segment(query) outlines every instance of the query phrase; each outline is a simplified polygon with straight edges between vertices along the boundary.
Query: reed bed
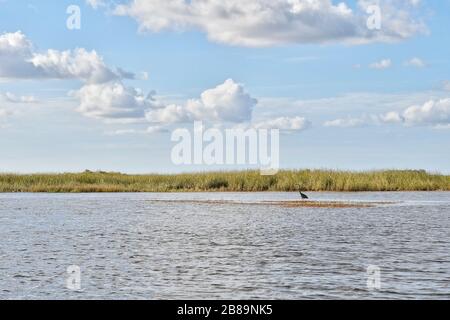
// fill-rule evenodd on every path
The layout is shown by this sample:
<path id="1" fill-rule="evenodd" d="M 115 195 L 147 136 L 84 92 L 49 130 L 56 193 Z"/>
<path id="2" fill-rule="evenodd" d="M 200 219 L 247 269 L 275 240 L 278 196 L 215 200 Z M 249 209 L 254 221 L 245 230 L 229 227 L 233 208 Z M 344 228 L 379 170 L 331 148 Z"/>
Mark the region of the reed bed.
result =
<path id="1" fill-rule="evenodd" d="M 419 170 L 396 170 L 357 172 L 325 170 L 290 170 L 281 172 L 274 176 L 261 176 L 258 171 L 220 172 L 194 173 L 170 175 L 151 174 L 143 175 L 130 175 L 118 173 L 94 172 L 51 174 L 0 174 L 0 192 L 39 192 L 62 193 L 113 192 L 199 192 L 203 191 L 244 192 L 279 191 L 296 191 L 300 189 L 304 191 L 334 191 L 339 192 L 374 191 L 450 191 L 450 176 L 430 173 Z"/>

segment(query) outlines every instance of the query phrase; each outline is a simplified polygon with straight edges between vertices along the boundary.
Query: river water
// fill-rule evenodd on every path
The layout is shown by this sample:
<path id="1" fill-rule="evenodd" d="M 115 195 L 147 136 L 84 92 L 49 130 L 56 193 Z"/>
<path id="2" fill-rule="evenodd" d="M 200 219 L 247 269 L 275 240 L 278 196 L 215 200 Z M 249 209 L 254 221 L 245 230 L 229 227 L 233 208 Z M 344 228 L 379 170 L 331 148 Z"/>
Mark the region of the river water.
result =
<path id="1" fill-rule="evenodd" d="M 100 194 L 0 194 L 0 299 L 354 299 L 450 299 L 450 193 L 310 193 L 313 200 L 323 200 L 384 202 L 368 208 L 288 208 L 282 206 L 257 204 L 263 201 L 299 200 L 297 193 Z M 67 274 L 69 266 L 79 266 L 81 274 Z"/>

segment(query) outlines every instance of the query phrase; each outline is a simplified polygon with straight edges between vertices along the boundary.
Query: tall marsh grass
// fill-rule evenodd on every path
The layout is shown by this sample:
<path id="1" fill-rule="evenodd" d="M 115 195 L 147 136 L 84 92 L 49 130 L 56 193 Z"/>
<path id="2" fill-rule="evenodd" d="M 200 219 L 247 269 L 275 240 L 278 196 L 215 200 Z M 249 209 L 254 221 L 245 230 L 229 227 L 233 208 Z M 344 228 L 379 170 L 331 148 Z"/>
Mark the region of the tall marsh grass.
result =
<path id="1" fill-rule="evenodd" d="M 166 175 L 151 174 L 147 175 L 129 175 L 117 173 L 93 172 L 53 174 L 32 174 L 28 175 L 10 174 L 0 174 L 0 192 L 37 192 L 66 193 L 97 192 L 180 192 L 225 191 L 247 192 L 260 191 L 296 191 L 300 188 L 304 191 L 342 191 L 346 192 L 357 191 L 450 191 L 450 176 L 410 170 L 404 171 L 391 170 L 387 171 L 353 172 L 320 170 L 300 170 L 298 171 L 280 171 L 276 176 L 261 176 L 259 171 L 218 172 Z"/>

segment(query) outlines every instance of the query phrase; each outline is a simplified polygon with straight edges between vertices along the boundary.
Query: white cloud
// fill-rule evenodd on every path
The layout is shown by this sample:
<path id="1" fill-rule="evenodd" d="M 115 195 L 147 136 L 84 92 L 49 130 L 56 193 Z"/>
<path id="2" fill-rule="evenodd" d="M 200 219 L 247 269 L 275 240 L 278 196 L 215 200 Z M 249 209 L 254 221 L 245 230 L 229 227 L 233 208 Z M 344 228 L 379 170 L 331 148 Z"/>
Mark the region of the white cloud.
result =
<path id="1" fill-rule="evenodd" d="M 450 97 L 449 99 L 431 100 L 420 106 L 412 106 L 407 109 L 403 112 L 402 117 L 407 125 L 446 125 L 450 124 Z"/>
<path id="2" fill-rule="evenodd" d="M 189 112 L 185 106 L 174 104 L 169 104 L 169 105 L 159 108 L 147 110 L 146 115 L 147 120 L 152 123 L 179 123 L 186 122 L 194 120 L 193 115 Z"/>
<path id="3" fill-rule="evenodd" d="M 415 67 L 418 68 L 422 68 L 426 67 L 426 64 L 422 59 L 415 57 L 405 62 L 405 66 Z"/>
<path id="4" fill-rule="evenodd" d="M 199 99 L 191 99 L 183 104 L 167 104 L 156 100 L 150 95 L 145 96 L 141 91 L 132 87 L 127 87 L 120 81 L 97 84 L 88 84 L 72 94 L 81 101 L 77 111 L 88 117 L 117 122 L 143 121 L 145 117 L 148 122 L 157 124 L 151 131 L 161 125 L 187 122 L 197 120 L 216 122 L 227 122 L 240 123 L 251 120 L 253 108 L 258 102 L 247 93 L 242 85 L 228 79 L 222 84 L 214 88 L 204 91 Z"/>
<path id="5" fill-rule="evenodd" d="M 408 126 L 425 126 L 444 127 L 450 125 L 450 98 L 445 99 L 430 100 L 422 105 L 415 105 L 407 108 L 401 112 L 393 111 L 379 117 L 381 121 L 387 123 L 402 123 Z"/>
<path id="6" fill-rule="evenodd" d="M 380 116 L 380 120 L 385 123 L 399 123 L 403 122 L 403 119 L 399 113 L 394 111 L 390 111 L 390 112 Z"/>
<path id="7" fill-rule="evenodd" d="M 94 118 L 123 122 L 134 121 L 139 118 L 144 122 L 145 110 L 151 107 L 153 102 L 152 97 L 146 97 L 138 90 L 124 85 L 121 79 L 132 79 L 136 78 L 135 74 L 119 69 L 113 70 L 104 63 L 103 58 L 94 51 L 88 51 L 83 48 L 72 50 L 61 51 L 49 49 L 45 52 L 41 53 L 35 51 L 32 44 L 22 32 L 6 33 L 0 35 L 0 78 L 15 79 L 76 79 L 85 83 L 80 90 L 74 92 L 74 96 L 80 99 L 80 104 L 77 111 L 86 116 Z M 36 102 L 36 98 L 29 96 L 18 97 L 10 93 L 6 93 L 2 96 L 5 101 L 12 103 L 31 103 Z"/>
<path id="8" fill-rule="evenodd" d="M 11 103 L 35 103 L 39 101 L 33 96 L 16 96 L 15 94 L 8 92 L 7 92 L 3 94 L 0 93 L 0 98 L 1 98 L 5 101 Z"/>
<path id="9" fill-rule="evenodd" d="M 190 99 L 184 104 L 170 104 L 166 106 L 153 108 L 147 111 L 146 116 L 148 121 L 152 123 L 157 123 L 161 125 L 156 127 L 159 132 L 162 126 L 175 123 L 179 123 L 199 120 L 211 122 L 213 124 L 235 123 L 237 127 L 243 128 L 270 129 L 276 129 L 294 131 L 300 131 L 308 128 L 312 125 L 307 119 L 298 116 L 288 117 L 265 117 L 259 121 L 253 121 L 253 112 L 258 100 L 251 97 L 246 91 L 243 85 L 236 83 L 232 79 L 228 79 L 224 83 L 203 92 L 199 99 Z"/>
<path id="10" fill-rule="evenodd" d="M 257 129 L 274 129 L 294 131 L 300 131 L 305 130 L 311 127 L 311 122 L 306 119 L 307 118 L 301 117 L 281 117 L 271 120 L 267 120 L 255 123 L 252 126 Z"/>
<path id="11" fill-rule="evenodd" d="M 50 49 L 43 53 L 36 52 L 32 44 L 20 30 L 14 33 L 5 33 L 0 35 L 0 58 L 2 62 L 0 65 L 0 78 L 15 79 L 77 79 L 91 83 L 100 83 L 122 78 L 135 78 L 134 74 L 118 69 L 117 71 L 113 70 L 106 65 L 101 57 L 94 51 L 87 51 L 86 49 L 80 48 L 74 50 L 60 51 Z"/>
<path id="12" fill-rule="evenodd" d="M 343 128 L 350 127 L 358 127 L 371 124 L 371 125 L 388 124 L 401 124 L 407 126 L 429 126 L 437 128 L 444 128 L 450 125 L 450 98 L 445 98 L 443 99 L 430 100 L 422 105 L 414 105 L 403 109 L 403 111 L 390 111 L 380 114 L 373 114 L 358 118 L 337 119 L 335 120 L 325 122 L 323 126 L 330 127 L 339 127 Z"/>
<path id="13" fill-rule="evenodd" d="M 320 43 L 339 42 L 357 44 L 379 41 L 387 42 L 401 40 L 426 31 L 425 24 L 414 16 L 419 2 L 408 0 L 379 0 L 383 24 L 381 30 L 369 30 L 367 23 L 369 16 L 366 12 L 368 6 L 373 5 L 373 1 L 363 0 L 358 0 L 356 8 L 352 8 L 344 2 L 336 3 L 330 0 L 254 0 L 248 1 L 228 0 L 134 0 L 127 3 L 116 6 L 114 14 L 133 17 L 138 23 L 141 31 L 159 32 L 166 30 L 174 30 L 179 31 L 195 29 L 205 32 L 210 40 L 225 44 L 255 47 L 287 44 L 294 43 Z"/>
<path id="14" fill-rule="evenodd" d="M 130 135 L 134 134 L 141 133 L 140 131 L 133 129 L 118 129 L 120 130 L 116 130 L 105 132 L 106 135 L 113 136 L 117 136 Z"/>
<path id="15" fill-rule="evenodd" d="M 0 59 L 2 62 L 0 65 L 0 78 L 21 78 L 34 77 L 38 76 L 38 72 L 31 62 L 27 61 L 28 59 L 32 58 L 32 45 L 22 32 L 19 31 L 14 33 L 5 33 L 0 35 Z"/>
<path id="16" fill-rule="evenodd" d="M 10 53 L 8 54 L 13 54 L 17 53 L 21 54 L 30 52 L 32 44 L 25 36 L 21 31 L 18 31 L 14 33 L 5 33 L 0 36 L 0 53 L 5 54 Z"/>
<path id="17" fill-rule="evenodd" d="M 182 105 L 157 103 L 151 96 L 145 96 L 140 90 L 123 85 L 122 79 L 129 78 L 135 78 L 135 75 L 121 69 L 113 70 L 106 65 L 101 57 L 94 51 L 88 51 L 82 48 L 64 51 L 59 51 L 50 49 L 43 53 L 35 52 L 32 44 L 21 31 L 14 33 L 7 33 L 0 35 L 0 56 L 2 60 L 0 67 L 0 77 L 7 78 L 13 78 L 36 79 L 40 78 L 75 79 L 83 81 L 84 85 L 78 90 L 72 94 L 81 101 L 77 111 L 88 117 L 117 122 L 124 122 L 145 121 L 146 116 L 149 122 L 165 124 L 195 120 L 234 122 L 242 122 L 251 120 L 253 108 L 257 102 L 244 90 L 243 86 L 230 79 L 215 88 L 204 91 L 199 99 L 191 99 Z M 32 102 L 36 100 L 32 97 L 17 97 L 9 93 L 4 98 L 10 102 Z M 148 74 L 142 74 L 141 78 L 146 78 Z M 3 65 L 3 59 L 8 63 Z"/>
<path id="18" fill-rule="evenodd" d="M 145 96 L 141 91 L 131 87 L 127 87 L 117 80 L 112 82 L 97 84 L 88 84 L 84 86 L 79 90 L 72 94 L 76 97 L 80 99 L 80 104 L 77 111 L 88 117 L 109 120 L 114 120 L 122 122 L 127 122 L 134 119 L 144 119 L 145 111 L 153 106 L 154 102 L 151 96 Z"/>
<path id="19" fill-rule="evenodd" d="M 327 120 L 324 124 L 325 127 L 330 127 L 349 128 L 360 127 L 365 125 L 366 121 L 364 119 L 356 118 L 348 118 L 346 119 L 339 119 L 328 121 Z"/>
<path id="20" fill-rule="evenodd" d="M 128 78 L 136 78 L 135 75 L 121 69 L 110 69 L 95 51 L 88 51 L 82 48 L 73 50 L 61 51 L 50 49 L 44 52 L 37 52 L 31 43 L 22 32 L 8 33 L 0 35 L 0 57 L 8 62 L 0 65 L 0 78 L 33 79 L 77 79 L 84 83 L 79 90 L 72 91 L 71 95 L 79 100 L 79 105 L 75 110 L 84 116 L 109 122 L 132 123 L 138 122 L 142 123 L 149 122 L 153 125 L 145 132 L 150 133 L 159 131 L 168 124 L 199 120 L 215 123 L 251 123 L 253 111 L 258 101 L 247 92 L 242 84 L 237 83 L 230 79 L 215 87 L 204 91 L 198 99 L 190 99 L 183 103 L 169 104 L 156 100 L 150 95 L 145 95 L 141 90 L 125 85 L 122 80 Z M 263 121 L 255 125 L 291 130 L 301 130 L 310 124 L 303 118 L 263 117 Z M 8 92 L 3 98 L 12 103 L 29 103 L 37 101 L 33 96 L 16 96 Z M 146 78 L 148 74 L 142 74 L 140 78 Z"/>
<path id="21" fill-rule="evenodd" d="M 97 8 L 106 6 L 106 2 L 103 0 L 86 0 L 86 3 L 92 7 L 92 8 L 97 9 Z"/>
<path id="22" fill-rule="evenodd" d="M 200 99 L 194 99 L 188 100 L 186 104 L 182 105 L 171 104 L 163 107 L 150 110 L 147 113 L 147 118 L 149 122 L 164 123 L 173 123 L 197 120 L 216 122 L 234 122 L 236 123 L 250 121 L 254 107 L 258 101 L 249 95 L 241 84 L 235 83 L 232 79 L 228 79 L 222 84 L 212 89 L 207 90 L 202 93 Z"/>
<path id="23" fill-rule="evenodd" d="M 158 133 L 163 133 L 168 132 L 168 129 L 163 126 L 150 126 L 144 131 L 149 134 Z"/>
<path id="24" fill-rule="evenodd" d="M 117 79 L 119 75 L 128 78 L 132 78 L 134 76 L 119 69 L 119 73 L 114 72 L 106 66 L 101 57 L 94 51 L 89 52 L 83 48 L 70 51 L 65 51 L 49 50 L 43 54 L 39 54 L 35 53 L 29 61 L 47 77 L 51 78 L 72 79 L 78 79 L 92 83 L 101 83 Z"/>
<path id="25" fill-rule="evenodd" d="M 327 127 L 343 128 L 392 124 L 411 126 L 429 126 L 435 128 L 445 128 L 449 123 L 449 103 L 450 99 L 444 91 L 426 91 L 422 92 L 410 92 L 399 94 L 375 93 L 350 93 L 345 95 L 333 97 L 308 100 L 299 100 L 284 98 L 261 98 L 255 111 L 255 117 L 267 119 L 276 118 L 282 108 L 284 117 L 295 117 L 300 113 L 306 118 L 314 122 L 320 122 Z M 425 104 L 417 104 L 418 101 L 429 101 Z M 358 116 L 363 109 L 363 114 Z M 327 115 L 328 119 L 323 117 Z"/>
<path id="26" fill-rule="evenodd" d="M 166 133 L 170 131 L 165 127 L 163 126 L 151 126 L 146 129 L 142 130 L 138 129 L 122 129 L 106 132 L 107 135 L 116 136 L 133 135 L 140 134 L 145 135 L 143 134 L 147 134 Z"/>
<path id="27" fill-rule="evenodd" d="M 374 69 L 378 69 L 381 70 L 390 68 L 392 65 L 392 61 L 389 59 L 383 59 L 383 60 L 376 62 L 372 63 L 370 66 L 370 68 Z"/>
<path id="28" fill-rule="evenodd" d="M 195 119 L 204 119 L 214 121 L 237 122 L 243 122 L 251 119 L 254 106 L 257 104 L 257 100 L 253 98 L 247 93 L 242 85 L 234 82 L 232 79 L 228 79 L 222 84 L 212 89 L 207 90 L 202 93 L 200 99 L 188 101 L 187 108 L 194 118 Z"/>

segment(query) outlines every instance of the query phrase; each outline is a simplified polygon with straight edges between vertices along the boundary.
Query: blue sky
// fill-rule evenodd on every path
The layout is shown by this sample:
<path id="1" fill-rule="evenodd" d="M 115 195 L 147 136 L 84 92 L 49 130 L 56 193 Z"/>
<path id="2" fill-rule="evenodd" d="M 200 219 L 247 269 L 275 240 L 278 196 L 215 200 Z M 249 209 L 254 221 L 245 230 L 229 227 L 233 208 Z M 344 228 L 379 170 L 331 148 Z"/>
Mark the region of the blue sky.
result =
<path id="1" fill-rule="evenodd" d="M 205 166 L 176 166 L 171 163 L 171 129 L 191 126 L 193 118 L 227 126 L 268 123 L 284 118 L 281 139 L 281 164 L 283 168 L 324 168 L 357 170 L 391 168 L 411 168 L 450 173 L 450 18 L 450 1 L 401 0 L 387 1 L 344 1 L 345 6 L 329 0 L 275 0 L 253 0 L 241 7 L 235 6 L 236 0 L 199 2 L 149 1 L 98 1 L 2 0 L 0 7 L 0 172 L 48 172 L 94 170 L 120 171 L 134 173 L 196 171 L 218 169 Z M 379 4 L 382 20 L 381 30 L 366 30 L 365 21 L 368 15 L 361 7 Z M 81 10 L 81 29 L 71 30 L 66 27 L 69 5 L 78 5 Z M 293 125 L 292 119 L 302 119 L 304 125 Z M 211 100 L 221 109 L 210 111 Z M 263 7 L 271 18 L 260 12 Z M 236 7 L 240 13 L 234 18 Z"/>

